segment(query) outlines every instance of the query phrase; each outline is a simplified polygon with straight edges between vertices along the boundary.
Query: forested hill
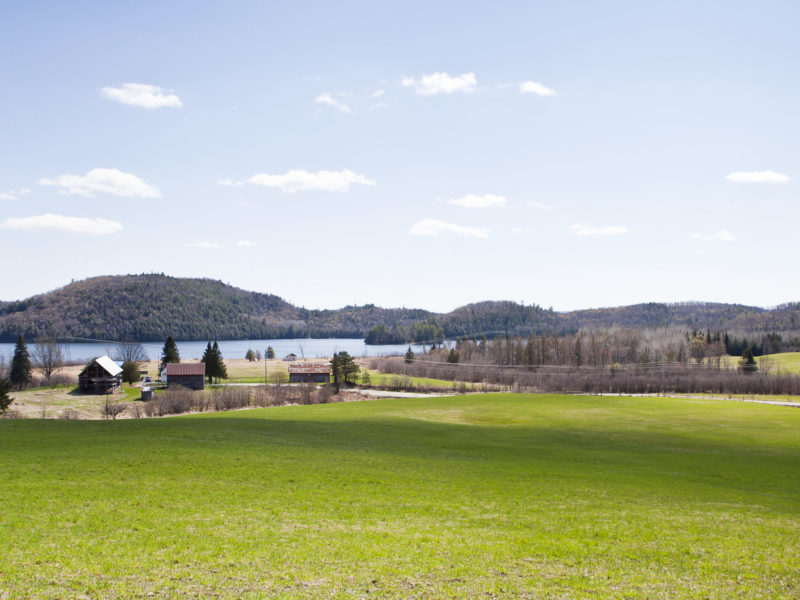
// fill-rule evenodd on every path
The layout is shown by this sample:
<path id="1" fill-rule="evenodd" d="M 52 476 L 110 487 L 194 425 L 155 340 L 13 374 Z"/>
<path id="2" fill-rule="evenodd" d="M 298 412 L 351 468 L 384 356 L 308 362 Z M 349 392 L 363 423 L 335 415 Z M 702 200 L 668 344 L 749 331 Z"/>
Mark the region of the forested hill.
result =
<path id="1" fill-rule="evenodd" d="M 441 337 L 512 335 L 549 332 L 565 333 L 584 328 L 620 326 L 637 328 L 677 326 L 700 330 L 761 331 L 796 331 L 800 326 L 800 303 L 788 304 L 771 310 L 743 305 L 709 303 L 647 304 L 560 313 L 534 305 L 489 301 L 466 305 L 444 315 L 419 309 L 385 309 L 373 305 L 351 306 L 333 310 L 309 310 L 295 306 L 274 295 L 246 291 L 215 280 L 178 278 L 157 274 L 104 276 L 72 283 L 62 288 L 21 301 L 0 303 L 0 341 L 13 341 L 20 332 L 29 340 L 42 336 L 119 340 L 161 341 L 169 334 L 181 340 L 238 339 L 302 337 L 364 337 L 369 331 L 375 341 L 427 341 Z"/>

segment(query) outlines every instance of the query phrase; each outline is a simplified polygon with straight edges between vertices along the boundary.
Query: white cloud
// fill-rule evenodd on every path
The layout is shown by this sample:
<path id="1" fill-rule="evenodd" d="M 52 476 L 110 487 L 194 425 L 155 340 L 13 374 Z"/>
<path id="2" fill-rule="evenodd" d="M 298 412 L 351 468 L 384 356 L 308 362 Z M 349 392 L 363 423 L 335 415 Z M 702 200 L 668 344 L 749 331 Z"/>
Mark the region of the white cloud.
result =
<path id="1" fill-rule="evenodd" d="M 726 178 L 730 181 L 738 183 L 771 183 L 773 184 L 789 182 L 790 178 L 789 176 L 769 170 L 764 171 L 744 172 L 736 172 L 728 174 Z"/>
<path id="2" fill-rule="evenodd" d="M 235 181 L 230 178 L 225 178 L 227 179 L 218 180 L 218 184 L 220 185 L 227 186 L 236 186 L 236 187 L 244 185 L 244 182 L 239 181 Z"/>
<path id="3" fill-rule="evenodd" d="M 532 81 L 527 81 L 519 83 L 519 89 L 520 93 L 533 93 L 542 96 L 557 96 L 557 91 L 547 87 L 540 83 Z"/>
<path id="4" fill-rule="evenodd" d="M 526 205 L 536 208 L 546 210 L 550 210 L 548 211 L 554 210 L 555 206 L 551 204 L 548 204 L 536 201 L 531 201 L 526 203 Z"/>
<path id="5" fill-rule="evenodd" d="M 441 233 L 454 233 L 465 237 L 480 238 L 488 238 L 490 230 L 483 228 L 477 228 L 449 223 L 434 219 L 425 219 L 411 226 L 410 235 L 436 236 Z"/>
<path id="6" fill-rule="evenodd" d="M 62 194 L 71 195 L 75 194 L 91 197 L 96 193 L 106 193 L 124 197 L 153 198 L 161 197 L 160 191 L 154 186 L 148 184 L 140 178 L 132 174 L 123 172 L 115 168 L 108 169 L 104 168 L 97 168 L 90 170 L 85 176 L 66 174 L 52 179 L 46 178 L 39 181 L 41 185 L 59 187 Z"/>
<path id="7" fill-rule="evenodd" d="M 385 93 L 385 91 L 381 89 L 378 89 L 372 93 L 371 96 L 373 98 L 378 98 L 382 97 Z"/>
<path id="8" fill-rule="evenodd" d="M 315 102 L 318 104 L 325 104 L 330 106 L 341 112 L 349 114 L 353 114 L 354 111 L 349 107 L 343 103 L 335 99 L 328 93 L 323 93 L 315 98 Z"/>
<path id="9" fill-rule="evenodd" d="M 348 191 L 351 185 L 366 185 L 371 186 L 375 185 L 375 181 L 367 178 L 348 169 L 337 171 L 322 170 L 314 173 L 301 169 L 295 169 L 281 175 L 275 175 L 264 173 L 254 175 L 246 182 L 267 187 L 279 188 L 283 193 L 293 193 L 299 191 L 321 190 L 343 192 Z"/>
<path id="10" fill-rule="evenodd" d="M 182 103 L 178 96 L 174 94 L 165 94 L 160 87 L 147 84 L 129 83 L 125 83 L 120 87 L 105 87 L 101 89 L 102 95 L 107 98 L 124 104 L 142 107 L 149 109 L 168 107 L 181 107 Z"/>
<path id="11" fill-rule="evenodd" d="M 23 188 L 17 191 L 11 190 L 4 192 L 0 192 L 0 200 L 17 200 L 19 196 L 27 194 L 31 192 L 30 188 Z"/>
<path id="12" fill-rule="evenodd" d="M 122 230 L 122 225 L 118 222 L 100 218 L 69 217 L 47 213 L 43 215 L 19 218 L 8 218 L 0 224 L 0 228 L 28 231 L 53 232 L 61 232 L 90 235 L 109 235 Z"/>
<path id="13" fill-rule="evenodd" d="M 197 248 L 209 249 L 220 248 L 222 245 L 216 242 L 204 241 L 192 241 L 185 244 L 186 247 Z"/>
<path id="14" fill-rule="evenodd" d="M 375 110 L 388 107 L 389 105 L 385 102 L 378 102 L 374 104 L 373 104 L 368 107 L 368 110 Z"/>
<path id="15" fill-rule="evenodd" d="M 695 239 L 707 241 L 733 241 L 737 238 L 727 230 L 722 230 L 711 235 L 696 233 L 692 235 L 692 238 Z"/>
<path id="16" fill-rule="evenodd" d="M 441 72 L 437 72 L 428 75 L 424 75 L 419 79 L 408 77 L 402 78 L 402 85 L 405 87 L 413 87 L 419 95 L 436 95 L 442 93 L 450 94 L 456 92 L 471 93 L 475 91 L 477 83 L 474 73 L 466 73 L 456 76 L 450 76 L 449 74 Z"/>
<path id="17" fill-rule="evenodd" d="M 503 196 L 488 194 L 481 196 L 473 194 L 469 194 L 460 198 L 452 199 L 437 199 L 440 201 L 450 204 L 470 208 L 483 208 L 502 207 L 507 205 L 507 199 Z"/>
<path id="18" fill-rule="evenodd" d="M 258 245 L 257 243 L 249 240 L 238 240 L 235 245 L 239 247 L 254 247 Z"/>
<path id="19" fill-rule="evenodd" d="M 612 226 L 596 227 L 592 225 L 574 224 L 568 229 L 578 236 L 598 236 L 621 235 L 628 234 L 628 228 L 620 226 Z"/>

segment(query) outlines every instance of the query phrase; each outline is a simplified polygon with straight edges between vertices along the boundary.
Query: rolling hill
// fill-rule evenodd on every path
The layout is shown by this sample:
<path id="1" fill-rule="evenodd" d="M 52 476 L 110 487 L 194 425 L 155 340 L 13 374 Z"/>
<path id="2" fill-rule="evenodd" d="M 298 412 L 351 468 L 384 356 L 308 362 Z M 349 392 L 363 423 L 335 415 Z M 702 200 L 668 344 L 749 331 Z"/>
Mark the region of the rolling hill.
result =
<path id="1" fill-rule="evenodd" d="M 71 283 L 61 288 L 20 301 L 0 303 L 0 341 L 13 341 L 20 333 L 28 339 L 44 336 L 116 340 L 161 341 L 168 335 L 185 340 L 315 337 L 363 337 L 371 327 L 382 325 L 411 331 L 414 325 L 433 325 L 448 337 L 510 334 L 517 335 L 546 332 L 572 332 L 582 328 L 621 326 L 635 328 L 677 326 L 693 329 L 744 331 L 796 331 L 800 322 L 800 303 L 787 304 L 771 309 L 735 304 L 686 302 L 674 304 L 652 303 L 565 312 L 506 301 L 489 301 L 469 304 L 443 314 L 420 309 L 378 307 L 372 304 L 325 310 L 311 310 L 295 306 L 275 295 L 246 291 L 216 280 L 171 277 L 161 274 L 102 276 Z"/>

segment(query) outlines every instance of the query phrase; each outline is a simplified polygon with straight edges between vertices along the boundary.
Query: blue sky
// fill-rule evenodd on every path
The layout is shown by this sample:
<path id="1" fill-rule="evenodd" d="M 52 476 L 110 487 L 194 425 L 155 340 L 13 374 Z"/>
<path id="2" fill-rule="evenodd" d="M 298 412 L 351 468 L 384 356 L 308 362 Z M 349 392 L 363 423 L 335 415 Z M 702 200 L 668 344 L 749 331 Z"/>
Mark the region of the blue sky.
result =
<path id="1" fill-rule="evenodd" d="M 791 2 L 567 2 L 512 2 L 232 2 L 4 2 L 0 24 L 0 249 L 3 265 L 0 300 L 23 298 L 93 275 L 153 272 L 220 279 L 247 289 L 277 294 L 298 305 L 329 308 L 365 303 L 447 310 L 478 299 L 509 299 L 563 310 L 651 301 L 704 300 L 769 305 L 800 300 L 800 269 L 797 258 L 800 71 L 799 6 Z"/>

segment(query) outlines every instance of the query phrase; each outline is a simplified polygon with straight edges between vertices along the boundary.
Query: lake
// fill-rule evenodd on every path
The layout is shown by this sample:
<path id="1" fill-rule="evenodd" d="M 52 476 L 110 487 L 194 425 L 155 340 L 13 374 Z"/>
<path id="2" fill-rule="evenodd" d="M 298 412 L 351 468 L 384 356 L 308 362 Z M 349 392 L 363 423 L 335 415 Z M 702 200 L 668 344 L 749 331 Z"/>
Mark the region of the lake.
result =
<path id="1" fill-rule="evenodd" d="M 265 353 L 267 347 L 271 346 L 275 350 L 276 358 L 281 358 L 290 353 L 294 353 L 301 358 L 319 358 L 330 357 L 336 352 L 345 351 L 356 357 L 398 355 L 406 354 L 409 344 L 389 345 L 366 345 L 363 339 L 336 338 L 320 339 L 299 338 L 295 339 L 235 340 L 218 341 L 224 359 L 243 359 L 248 349 Z M 115 343 L 69 343 L 65 345 L 65 360 L 70 361 L 84 361 L 107 354 L 113 358 L 115 354 Z M 200 359 L 208 342 L 195 341 L 177 341 L 181 359 Z M 160 359 L 163 342 L 141 344 L 151 359 Z M 10 361 L 16 344 L 10 343 L 0 343 L 0 356 Z M 416 354 L 423 350 L 422 346 L 411 344 L 412 349 Z M 31 352 L 35 344 L 29 343 L 27 349 Z"/>

